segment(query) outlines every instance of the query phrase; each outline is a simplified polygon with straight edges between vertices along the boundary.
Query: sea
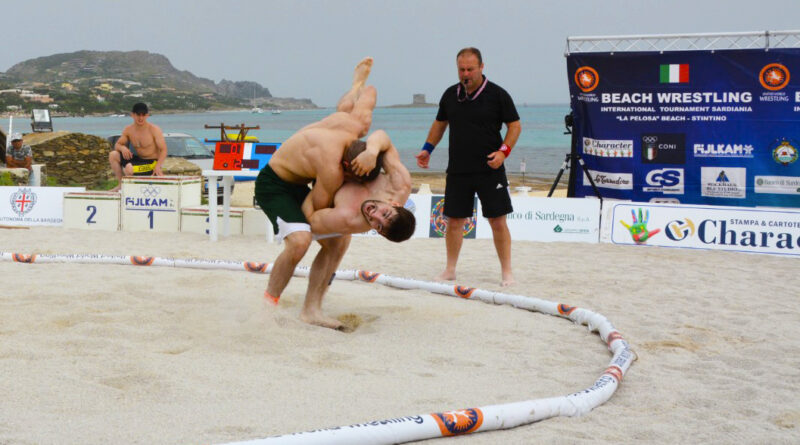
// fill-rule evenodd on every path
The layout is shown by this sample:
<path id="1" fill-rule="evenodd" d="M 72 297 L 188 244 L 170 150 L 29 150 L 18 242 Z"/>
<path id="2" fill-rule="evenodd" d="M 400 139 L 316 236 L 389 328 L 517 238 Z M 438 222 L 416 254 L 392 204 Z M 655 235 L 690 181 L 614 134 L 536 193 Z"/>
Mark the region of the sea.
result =
<path id="1" fill-rule="evenodd" d="M 308 110 L 284 110 L 279 114 L 272 114 L 268 109 L 261 113 L 252 113 L 248 110 L 168 114 L 153 113 L 149 120 L 162 128 L 163 132 L 178 132 L 191 134 L 202 141 L 206 139 L 220 139 L 219 129 L 205 129 L 206 125 L 244 125 L 248 127 L 260 127 L 247 132 L 262 142 L 282 142 L 303 126 L 321 119 L 334 111 L 331 107 Z M 569 113 L 569 104 L 557 105 L 517 105 L 523 131 L 510 157 L 506 162 L 506 169 L 509 174 L 525 173 L 534 176 L 555 176 L 570 148 L 571 136 L 565 133 L 564 116 Z M 434 152 L 427 170 L 419 168 L 414 157 L 423 145 L 437 111 L 437 107 L 379 107 L 374 110 L 371 131 L 382 129 L 388 133 L 399 152 L 404 163 L 411 172 L 423 171 L 442 172 L 447 169 L 447 133 Z M 132 119 L 128 116 L 94 116 L 90 117 L 53 117 L 54 131 L 68 131 L 95 135 L 105 138 L 119 133 Z M 15 117 L 13 121 L 14 131 L 30 132 L 30 118 Z M 8 118 L 0 120 L 0 128 L 7 132 L 9 123 Z"/>

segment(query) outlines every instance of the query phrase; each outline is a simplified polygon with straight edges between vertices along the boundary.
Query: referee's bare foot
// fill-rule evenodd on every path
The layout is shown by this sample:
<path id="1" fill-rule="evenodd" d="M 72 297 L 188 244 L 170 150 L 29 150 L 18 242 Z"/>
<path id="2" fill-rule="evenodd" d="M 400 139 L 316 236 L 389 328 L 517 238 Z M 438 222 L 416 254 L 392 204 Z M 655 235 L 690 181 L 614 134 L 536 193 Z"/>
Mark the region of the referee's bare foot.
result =
<path id="1" fill-rule="evenodd" d="M 457 278 L 456 277 L 455 271 L 452 271 L 446 270 L 441 273 L 434 278 L 438 281 L 453 281 Z"/>

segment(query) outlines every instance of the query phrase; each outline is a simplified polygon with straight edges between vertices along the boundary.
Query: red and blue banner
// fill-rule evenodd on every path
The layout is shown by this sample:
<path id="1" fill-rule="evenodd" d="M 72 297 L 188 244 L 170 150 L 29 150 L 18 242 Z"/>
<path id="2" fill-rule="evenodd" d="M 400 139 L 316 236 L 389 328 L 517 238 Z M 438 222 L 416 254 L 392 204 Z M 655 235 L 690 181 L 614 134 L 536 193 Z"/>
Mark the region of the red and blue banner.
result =
<path id="1" fill-rule="evenodd" d="M 800 49 L 780 49 L 607 53 L 580 53 L 567 55 L 574 137 L 573 154 L 579 154 L 603 197 L 646 202 L 748 206 L 800 207 Z M 582 169 L 572 168 L 569 188 L 576 197 L 595 195 Z"/>

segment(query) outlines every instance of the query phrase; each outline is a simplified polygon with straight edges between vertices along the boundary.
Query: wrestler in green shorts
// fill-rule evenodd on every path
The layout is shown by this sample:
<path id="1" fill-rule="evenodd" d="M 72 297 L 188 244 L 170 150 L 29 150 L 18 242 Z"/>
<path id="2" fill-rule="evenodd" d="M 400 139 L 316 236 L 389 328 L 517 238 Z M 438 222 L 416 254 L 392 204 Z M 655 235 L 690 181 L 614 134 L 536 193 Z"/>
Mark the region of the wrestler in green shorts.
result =
<path id="1" fill-rule="evenodd" d="M 310 232 L 310 226 L 303 213 L 301 207 L 304 200 L 311 190 L 307 185 L 302 185 L 287 183 L 276 175 L 268 164 L 260 172 L 255 183 L 255 199 L 272 224 L 274 233 L 282 238 L 294 231 L 305 231 Z"/>

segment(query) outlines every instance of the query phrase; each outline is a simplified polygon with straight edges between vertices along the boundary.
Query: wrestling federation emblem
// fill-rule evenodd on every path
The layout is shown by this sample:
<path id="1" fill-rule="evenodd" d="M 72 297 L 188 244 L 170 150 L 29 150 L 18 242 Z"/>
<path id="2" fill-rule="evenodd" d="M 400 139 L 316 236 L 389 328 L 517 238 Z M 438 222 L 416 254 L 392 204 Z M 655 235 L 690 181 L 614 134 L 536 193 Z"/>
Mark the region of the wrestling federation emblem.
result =
<path id="1" fill-rule="evenodd" d="M 574 80 L 577 86 L 585 93 L 590 92 L 598 86 L 599 80 L 599 76 L 597 72 L 594 68 L 588 66 L 584 66 L 577 69 L 575 73 Z"/>
<path id="2" fill-rule="evenodd" d="M 759 74 L 759 81 L 764 88 L 771 91 L 781 90 L 788 85 L 790 77 L 790 72 L 784 65 L 777 63 L 771 63 L 762 68 Z"/>
<path id="3" fill-rule="evenodd" d="M 431 414 L 439 426 L 442 436 L 451 436 L 475 432 L 482 424 L 483 418 L 482 410 L 475 408 L 465 409 Z"/>

